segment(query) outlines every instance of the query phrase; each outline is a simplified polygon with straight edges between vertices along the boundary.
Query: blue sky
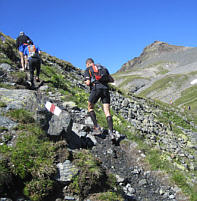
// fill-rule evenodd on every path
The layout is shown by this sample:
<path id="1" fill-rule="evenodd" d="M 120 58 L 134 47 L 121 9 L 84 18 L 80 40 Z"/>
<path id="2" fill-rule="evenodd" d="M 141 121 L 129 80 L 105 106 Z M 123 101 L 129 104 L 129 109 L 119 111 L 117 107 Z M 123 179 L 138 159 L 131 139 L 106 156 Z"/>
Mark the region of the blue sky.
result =
<path id="1" fill-rule="evenodd" d="M 85 70 L 85 59 L 92 56 L 96 63 L 100 63 L 108 67 L 110 72 L 113 73 L 120 69 L 121 65 L 129 60 L 140 55 L 144 47 L 158 40 L 176 45 L 191 46 L 195 47 L 197 43 L 197 0 L 55 0 L 36 0 L 32 1 L 22 0 L 0 0 L 0 31 L 16 39 L 20 31 L 24 31 L 42 50 L 52 55 L 70 62 L 75 66 Z"/>

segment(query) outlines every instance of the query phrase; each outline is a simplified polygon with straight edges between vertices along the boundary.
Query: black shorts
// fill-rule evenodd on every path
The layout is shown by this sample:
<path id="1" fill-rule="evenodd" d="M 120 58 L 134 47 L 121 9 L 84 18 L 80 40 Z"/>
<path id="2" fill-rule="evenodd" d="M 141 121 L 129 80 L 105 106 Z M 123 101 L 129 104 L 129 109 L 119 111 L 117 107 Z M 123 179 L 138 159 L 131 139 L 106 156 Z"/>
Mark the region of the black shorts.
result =
<path id="1" fill-rule="evenodd" d="M 93 88 L 91 91 L 90 95 L 89 100 L 90 103 L 95 104 L 99 99 L 100 97 L 102 102 L 104 104 L 110 104 L 110 94 L 108 89 L 96 88 L 98 89 Z"/>

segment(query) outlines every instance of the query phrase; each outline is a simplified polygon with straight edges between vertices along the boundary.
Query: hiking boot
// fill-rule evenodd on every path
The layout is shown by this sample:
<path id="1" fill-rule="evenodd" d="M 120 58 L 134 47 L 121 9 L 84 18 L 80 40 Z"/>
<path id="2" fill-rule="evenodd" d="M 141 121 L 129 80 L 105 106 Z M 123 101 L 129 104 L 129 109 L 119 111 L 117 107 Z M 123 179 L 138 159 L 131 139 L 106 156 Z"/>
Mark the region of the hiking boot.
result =
<path id="1" fill-rule="evenodd" d="M 109 135 L 112 141 L 115 140 L 116 140 L 116 136 L 114 132 L 113 131 L 109 131 Z"/>
<path id="2" fill-rule="evenodd" d="M 98 135 L 102 133 L 101 127 L 99 126 L 93 128 L 93 133 L 94 135 Z"/>
<path id="3" fill-rule="evenodd" d="M 34 90 L 37 88 L 35 86 L 33 82 L 31 85 L 31 89 Z"/>
<path id="4" fill-rule="evenodd" d="M 120 137 L 120 134 L 116 131 L 109 131 L 109 134 L 112 141 L 118 141 Z"/>

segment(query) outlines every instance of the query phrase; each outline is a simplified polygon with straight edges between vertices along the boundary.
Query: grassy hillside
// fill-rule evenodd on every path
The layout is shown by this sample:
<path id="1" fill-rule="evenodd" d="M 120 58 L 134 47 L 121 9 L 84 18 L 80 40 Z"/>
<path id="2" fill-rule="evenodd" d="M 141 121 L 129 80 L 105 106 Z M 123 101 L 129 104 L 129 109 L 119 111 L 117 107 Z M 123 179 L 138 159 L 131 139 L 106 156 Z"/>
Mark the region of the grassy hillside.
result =
<path id="1" fill-rule="evenodd" d="M 181 107 L 182 108 L 186 111 L 193 116 L 195 124 L 197 124 L 197 86 L 193 86 L 181 92 L 181 98 L 178 99 L 174 102 L 175 106 Z M 191 107 L 190 108 L 190 109 L 187 108 Z"/>

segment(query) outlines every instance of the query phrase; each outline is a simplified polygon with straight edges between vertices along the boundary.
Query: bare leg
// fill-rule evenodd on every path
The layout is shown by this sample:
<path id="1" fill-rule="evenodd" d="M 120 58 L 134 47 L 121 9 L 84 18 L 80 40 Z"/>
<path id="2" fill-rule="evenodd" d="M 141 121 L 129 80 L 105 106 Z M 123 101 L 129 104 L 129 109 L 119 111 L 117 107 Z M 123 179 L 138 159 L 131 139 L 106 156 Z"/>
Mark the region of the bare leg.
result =
<path id="1" fill-rule="evenodd" d="M 103 104 L 103 108 L 106 118 L 109 116 L 111 116 L 110 111 L 110 104 Z"/>
<path id="2" fill-rule="evenodd" d="M 24 56 L 25 69 L 28 69 L 28 57 L 26 56 Z"/>
<path id="3" fill-rule="evenodd" d="M 113 121 L 112 117 L 110 113 L 110 104 L 103 104 L 103 107 L 104 111 L 107 121 L 110 132 L 111 133 L 113 133 Z"/>
<path id="4" fill-rule="evenodd" d="M 25 70 L 25 65 L 24 62 L 25 64 L 24 57 L 23 53 L 19 51 L 20 59 L 21 57 L 21 62 L 22 70 Z"/>

